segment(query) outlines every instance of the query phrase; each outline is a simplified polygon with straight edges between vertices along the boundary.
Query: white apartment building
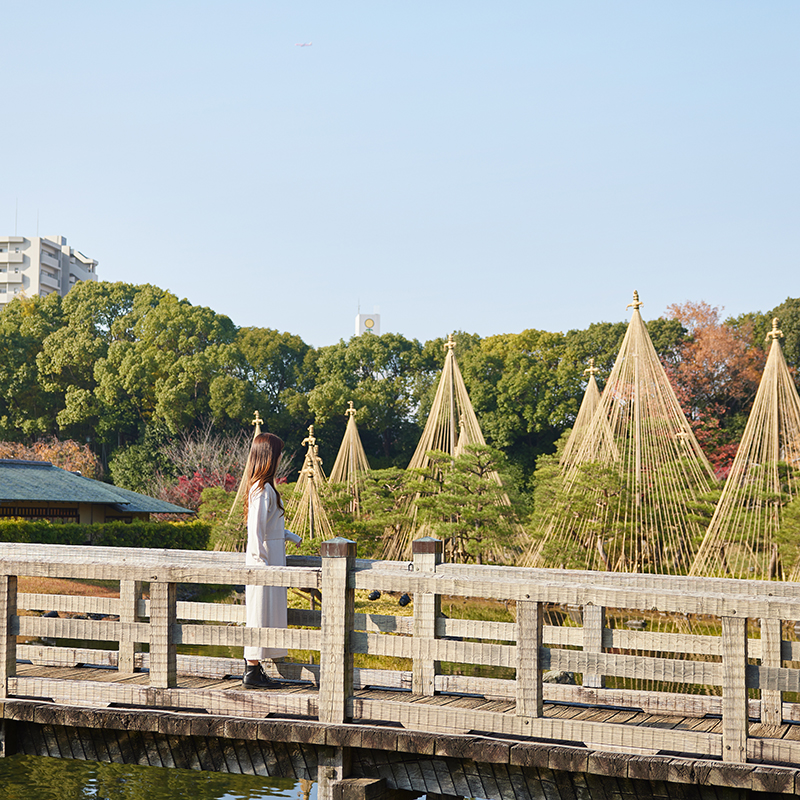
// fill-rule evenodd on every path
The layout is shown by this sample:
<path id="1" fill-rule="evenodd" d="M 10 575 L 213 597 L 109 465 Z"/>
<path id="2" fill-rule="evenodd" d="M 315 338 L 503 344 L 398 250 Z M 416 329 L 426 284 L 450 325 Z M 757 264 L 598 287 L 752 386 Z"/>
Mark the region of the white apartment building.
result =
<path id="1" fill-rule="evenodd" d="M 97 280 L 96 268 L 98 263 L 68 245 L 65 236 L 36 237 L 0 236 L 0 311 L 15 297 L 36 295 L 45 296 L 53 292 L 64 296 L 76 282 L 88 280 Z"/>

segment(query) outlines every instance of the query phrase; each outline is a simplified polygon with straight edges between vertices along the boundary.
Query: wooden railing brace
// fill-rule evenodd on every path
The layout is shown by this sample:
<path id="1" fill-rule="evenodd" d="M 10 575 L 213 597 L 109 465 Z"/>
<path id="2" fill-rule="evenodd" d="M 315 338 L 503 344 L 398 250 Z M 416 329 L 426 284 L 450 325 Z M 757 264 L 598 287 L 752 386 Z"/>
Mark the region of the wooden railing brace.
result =
<path id="1" fill-rule="evenodd" d="M 603 631 L 605 624 L 605 610 L 602 606 L 592 605 L 585 605 L 582 611 L 584 641 L 583 646 L 584 651 L 588 653 L 601 653 L 603 649 Z M 595 674 L 583 674 L 583 687 L 604 688 L 604 676 Z"/>
<path id="2" fill-rule="evenodd" d="M 177 684 L 177 652 L 174 634 L 174 629 L 177 621 L 176 614 L 176 583 L 150 582 L 150 685 L 156 688 L 174 688 Z"/>
<path id="3" fill-rule="evenodd" d="M 436 621 L 441 613 L 441 596 L 432 592 L 414 593 L 414 641 L 420 643 L 426 639 L 434 639 L 436 635 Z M 442 564 L 443 550 L 443 541 L 430 537 L 424 537 L 413 542 L 412 548 L 415 572 L 435 573 L 437 565 Z M 431 696 L 435 694 L 435 677 L 440 670 L 440 661 L 416 657 L 413 659 L 412 676 L 412 689 L 413 693 Z"/>
<path id="4" fill-rule="evenodd" d="M 13 622 L 17 612 L 17 576 L 4 574 L 0 576 L 0 701 L 8 696 L 8 679 L 16 675 L 16 636 L 13 632 Z"/>
<path id="5" fill-rule="evenodd" d="M 128 580 L 120 580 L 120 622 L 121 626 L 131 623 L 140 622 L 139 605 L 142 583 L 138 581 Z M 135 669 L 135 653 L 140 652 L 142 648 L 140 643 L 126 639 L 119 642 L 118 668 L 120 672 L 132 674 Z"/>
<path id="6" fill-rule="evenodd" d="M 355 625 L 355 590 L 349 586 L 349 574 L 354 569 L 356 554 L 356 543 L 340 537 L 322 543 L 322 607 L 321 630 L 319 715 L 320 722 L 341 723 L 348 721 L 347 704 L 353 693 L 353 655 L 350 637 Z"/>
<path id="7" fill-rule="evenodd" d="M 723 663 L 722 708 L 723 737 L 722 746 L 723 761 L 743 763 L 747 761 L 748 709 L 746 681 L 747 653 L 747 618 L 722 616 L 722 659 Z"/>

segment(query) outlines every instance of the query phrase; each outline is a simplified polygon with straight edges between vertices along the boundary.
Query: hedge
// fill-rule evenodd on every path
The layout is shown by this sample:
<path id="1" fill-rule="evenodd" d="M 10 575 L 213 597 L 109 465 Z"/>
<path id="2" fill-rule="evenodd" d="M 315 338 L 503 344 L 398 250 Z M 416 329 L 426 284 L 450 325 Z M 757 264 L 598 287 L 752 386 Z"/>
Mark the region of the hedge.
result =
<path id="1" fill-rule="evenodd" d="M 19 519 L 0 520 L 0 542 L 59 544 L 203 550 L 207 549 L 212 527 L 207 523 L 198 521 L 186 522 L 160 522 L 134 521 L 130 523 L 119 522 L 85 525 L 77 523 L 52 523 L 48 521 L 34 521 Z"/>

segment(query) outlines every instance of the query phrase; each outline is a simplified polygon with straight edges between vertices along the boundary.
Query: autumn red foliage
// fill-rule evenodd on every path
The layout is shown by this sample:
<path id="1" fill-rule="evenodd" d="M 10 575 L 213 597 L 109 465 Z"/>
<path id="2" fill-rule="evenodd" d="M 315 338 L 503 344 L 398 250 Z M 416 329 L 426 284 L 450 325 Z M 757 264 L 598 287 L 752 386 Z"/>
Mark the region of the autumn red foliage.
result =
<path id="1" fill-rule="evenodd" d="M 754 334 L 751 326 L 729 327 L 720 320 L 721 309 L 702 302 L 687 302 L 668 307 L 668 316 L 679 321 L 688 332 L 688 337 L 679 347 L 676 362 L 666 366 L 668 375 L 700 444 L 719 477 L 726 477 L 733 460 L 746 417 L 756 393 L 763 369 L 766 353 L 754 344 Z"/>
<path id="2" fill-rule="evenodd" d="M 209 487 L 221 487 L 230 492 L 236 491 L 238 484 L 236 477 L 228 473 L 222 474 L 206 470 L 195 471 L 192 476 L 180 476 L 177 483 L 164 490 L 163 499 L 185 508 L 196 510 L 200 507 L 202 490 Z"/>

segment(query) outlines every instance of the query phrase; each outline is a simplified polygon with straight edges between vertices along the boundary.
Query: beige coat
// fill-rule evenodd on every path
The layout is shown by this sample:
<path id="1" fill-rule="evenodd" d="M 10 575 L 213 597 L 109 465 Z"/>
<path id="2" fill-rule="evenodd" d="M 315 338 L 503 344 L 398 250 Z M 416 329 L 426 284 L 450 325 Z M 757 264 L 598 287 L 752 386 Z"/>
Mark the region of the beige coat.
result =
<path id="1" fill-rule="evenodd" d="M 285 529 L 283 512 L 279 505 L 276 492 L 267 483 L 262 490 L 254 486 L 250 493 L 248 506 L 246 564 L 253 565 L 285 566 L 285 539 L 300 542 L 301 538 Z M 246 586 L 246 627 L 287 627 L 287 593 L 285 587 Z M 280 648 L 244 647 L 244 659 L 251 660 L 273 659 L 287 656 L 287 650 Z"/>

